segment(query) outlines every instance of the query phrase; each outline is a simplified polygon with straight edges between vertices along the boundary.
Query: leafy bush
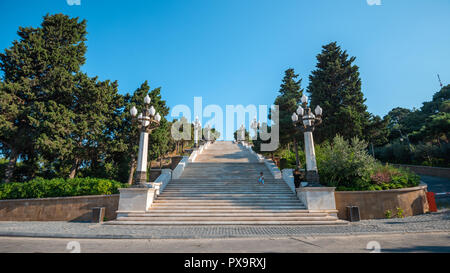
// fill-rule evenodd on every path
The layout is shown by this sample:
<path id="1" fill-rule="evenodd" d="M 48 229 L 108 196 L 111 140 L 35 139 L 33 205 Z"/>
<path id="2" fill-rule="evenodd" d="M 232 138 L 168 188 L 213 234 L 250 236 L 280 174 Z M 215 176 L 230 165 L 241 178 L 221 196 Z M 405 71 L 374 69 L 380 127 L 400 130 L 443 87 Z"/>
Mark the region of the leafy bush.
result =
<path id="1" fill-rule="evenodd" d="M 119 182 L 112 180 L 93 178 L 85 178 L 65 179 L 59 178 L 48 180 L 41 178 L 36 178 L 36 179 L 23 183 L 16 183 L 0 184 L 0 200 L 7 199 L 28 199 L 37 198 L 60 197 L 76 196 L 95 195 L 110 195 L 119 193 L 118 189 L 128 187 L 128 184 L 123 184 Z"/>
<path id="2" fill-rule="evenodd" d="M 422 143 L 410 146 L 406 143 L 394 142 L 383 147 L 375 148 L 375 157 L 383 162 L 402 164 L 406 164 L 441 167 L 450 167 L 450 144 L 443 142 L 438 145 L 434 145 L 430 143 Z"/>
<path id="3" fill-rule="evenodd" d="M 420 177 L 408 170 L 395 168 L 393 166 L 383 165 L 374 159 L 367 151 L 367 143 L 355 137 L 350 143 L 339 136 L 336 136 L 331 144 L 325 143 L 317 149 L 317 161 L 321 183 L 326 186 L 335 187 L 340 191 L 375 190 L 383 190 L 404 188 L 417 186 L 420 182 Z"/>
<path id="4" fill-rule="evenodd" d="M 321 155 L 317 157 L 319 173 L 321 182 L 323 185 L 340 188 L 348 188 L 359 189 L 369 187 L 371 179 L 370 176 L 374 171 L 377 166 L 377 161 L 366 152 L 367 144 L 363 141 L 356 138 L 352 139 L 351 144 L 340 136 L 336 136 L 331 144 L 327 143 L 322 146 Z"/>

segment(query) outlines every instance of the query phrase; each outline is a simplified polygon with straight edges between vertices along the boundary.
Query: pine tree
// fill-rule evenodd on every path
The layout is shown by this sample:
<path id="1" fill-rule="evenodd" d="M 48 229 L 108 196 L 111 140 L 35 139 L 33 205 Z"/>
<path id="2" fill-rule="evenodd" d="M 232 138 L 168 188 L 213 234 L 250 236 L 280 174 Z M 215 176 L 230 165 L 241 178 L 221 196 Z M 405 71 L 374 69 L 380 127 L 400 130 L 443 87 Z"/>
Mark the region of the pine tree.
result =
<path id="1" fill-rule="evenodd" d="M 323 110 L 323 124 L 316 129 L 315 134 L 315 139 L 317 143 L 327 140 L 331 140 L 338 134 L 342 136 L 346 139 L 350 139 L 356 136 L 362 138 L 365 128 L 369 122 L 370 115 L 366 111 L 365 99 L 361 90 L 361 83 L 358 65 L 354 65 L 355 57 L 349 57 L 346 50 L 345 52 L 334 42 L 324 46 L 322 51 L 317 57 L 318 62 L 315 69 L 309 77 L 310 81 L 307 91 L 310 95 L 312 108 L 319 104 Z"/>
<path id="2" fill-rule="evenodd" d="M 12 46 L 0 55 L 0 68 L 4 73 L 4 80 L 0 92 L 0 104 L 1 123 L 0 140 L 4 146 L 8 147 L 10 161 L 5 179 L 8 182 L 12 175 L 15 164 L 19 156 L 29 161 L 36 161 L 42 147 L 46 148 L 41 152 L 45 155 L 54 154 L 56 150 L 63 154 L 70 154 L 73 140 L 67 138 L 67 131 L 71 129 L 73 114 L 67 107 L 71 102 L 75 76 L 85 61 L 86 22 L 60 14 L 45 16 L 43 22 L 39 28 L 19 28 L 18 34 L 20 39 L 14 42 Z"/>
<path id="3" fill-rule="evenodd" d="M 279 106 L 279 122 L 280 144 L 281 146 L 285 146 L 289 144 L 298 141 L 299 135 L 293 125 L 291 117 L 292 115 L 297 109 L 303 94 L 303 89 L 301 89 L 301 83 L 302 79 L 296 80 L 299 76 L 299 75 L 295 73 L 294 69 L 290 68 L 285 71 L 285 75 L 282 81 L 279 92 L 280 94 L 275 100 L 274 104 Z"/>

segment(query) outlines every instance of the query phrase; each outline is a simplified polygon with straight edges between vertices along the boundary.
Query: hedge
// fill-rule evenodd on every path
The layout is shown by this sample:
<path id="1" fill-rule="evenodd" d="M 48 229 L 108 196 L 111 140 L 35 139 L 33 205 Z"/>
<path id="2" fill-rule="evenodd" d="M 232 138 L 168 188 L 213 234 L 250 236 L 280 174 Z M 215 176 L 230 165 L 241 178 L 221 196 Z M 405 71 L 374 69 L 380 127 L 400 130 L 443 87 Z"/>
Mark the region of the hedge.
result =
<path id="1" fill-rule="evenodd" d="M 41 178 L 37 178 L 28 182 L 20 183 L 14 183 L 0 184 L 0 200 L 15 199 L 31 199 L 38 198 L 61 197 L 96 195 L 104 195 L 119 194 L 119 188 L 125 188 L 129 186 L 128 184 L 124 184 L 113 180 L 93 178 L 82 178 L 68 179 L 58 178 L 49 180 Z"/>

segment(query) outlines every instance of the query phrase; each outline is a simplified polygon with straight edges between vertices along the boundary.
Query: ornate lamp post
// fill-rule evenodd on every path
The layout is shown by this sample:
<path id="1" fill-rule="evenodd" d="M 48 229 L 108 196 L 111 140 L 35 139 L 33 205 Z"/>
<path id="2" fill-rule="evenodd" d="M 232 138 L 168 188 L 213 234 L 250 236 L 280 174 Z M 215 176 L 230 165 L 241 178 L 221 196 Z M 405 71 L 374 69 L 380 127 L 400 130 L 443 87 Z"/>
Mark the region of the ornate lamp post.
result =
<path id="1" fill-rule="evenodd" d="M 211 141 L 211 127 L 208 123 L 208 126 L 207 124 L 205 128 L 206 136 L 205 135 L 206 139 L 208 142 Z"/>
<path id="2" fill-rule="evenodd" d="M 161 118 L 160 114 L 156 112 L 155 108 L 152 106 L 149 108 L 151 101 L 150 97 L 147 95 L 144 100 L 145 110 L 137 116 L 138 111 L 134 105 L 130 111 L 132 118 L 133 123 L 137 122 L 140 130 L 140 137 L 138 157 L 137 167 L 134 181 L 133 182 L 133 187 L 143 187 L 143 183 L 147 183 L 147 166 L 148 144 L 148 136 L 155 128 L 159 127 L 159 125 Z"/>
<path id="3" fill-rule="evenodd" d="M 306 164 L 306 178 L 307 182 L 314 184 L 319 184 L 319 178 L 316 160 L 313 136 L 312 132 L 314 131 L 315 127 L 322 123 L 322 109 L 319 105 L 315 109 L 315 116 L 312 112 L 311 108 L 308 107 L 308 98 L 304 94 L 301 99 L 302 105 L 298 106 L 297 113 L 293 113 L 292 118 L 295 127 L 304 133 L 305 144 Z"/>
<path id="4" fill-rule="evenodd" d="M 258 122 L 256 116 L 252 121 L 251 125 L 249 126 L 254 130 L 255 138 L 256 140 L 258 137 L 258 131 L 261 125 L 260 126 L 260 122 Z"/>
<path id="5" fill-rule="evenodd" d="M 236 140 L 243 142 L 245 142 L 245 131 L 246 131 L 244 126 L 242 123 L 238 131 L 238 135 L 237 137 L 238 139 Z"/>
<path id="6" fill-rule="evenodd" d="M 193 123 L 194 127 L 194 148 L 198 148 L 198 131 L 200 130 L 201 126 L 201 124 L 199 120 L 198 115 Z"/>

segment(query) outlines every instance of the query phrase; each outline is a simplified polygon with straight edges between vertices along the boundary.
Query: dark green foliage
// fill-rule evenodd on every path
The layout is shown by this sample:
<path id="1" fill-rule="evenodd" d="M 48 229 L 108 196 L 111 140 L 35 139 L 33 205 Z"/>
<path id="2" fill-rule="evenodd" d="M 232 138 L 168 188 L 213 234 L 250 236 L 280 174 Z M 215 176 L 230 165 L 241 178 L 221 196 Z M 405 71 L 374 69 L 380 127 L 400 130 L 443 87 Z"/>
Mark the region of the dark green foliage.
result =
<path id="1" fill-rule="evenodd" d="M 245 140 L 243 140 L 249 143 L 251 143 L 252 142 L 250 138 L 250 134 L 246 129 L 245 132 Z M 233 133 L 234 139 L 234 140 L 238 141 L 238 134 L 240 134 L 240 130 L 239 129 L 237 130 Z"/>
<path id="2" fill-rule="evenodd" d="M 364 131 L 368 125 L 370 116 L 366 111 L 367 109 L 361 88 L 361 81 L 358 66 L 354 65 L 355 57 L 351 57 L 334 42 L 327 45 L 323 46 L 323 50 L 317 57 L 318 62 L 316 68 L 310 76 L 310 83 L 307 90 L 310 95 L 312 108 L 319 104 L 323 109 L 323 125 L 317 128 L 315 134 L 315 139 L 317 143 L 334 138 L 338 133 L 346 139 L 357 137 L 363 138 Z"/>
<path id="3" fill-rule="evenodd" d="M 285 75 L 282 81 L 279 92 L 280 93 L 275 100 L 274 104 L 279 106 L 279 125 L 280 145 L 283 147 L 293 142 L 294 138 L 300 139 L 300 134 L 296 130 L 293 125 L 291 117 L 293 113 L 297 110 L 301 98 L 303 94 L 303 89 L 301 89 L 301 83 L 302 79 L 296 80 L 299 76 L 299 75 L 295 73 L 294 69 L 290 68 L 285 71 Z M 269 120 L 271 117 L 269 115 Z"/>
<path id="4" fill-rule="evenodd" d="M 121 96 L 118 92 L 118 84 L 109 80 L 99 81 L 97 77 L 91 77 L 81 72 L 80 68 L 85 62 L 86 44 L 86 22 L 60 14 L 45 16 L 41 26 L 37 28 L 20 28 L 18 33 L 21 38 L 10 47 L 0 54 L 0 68 L 4 73 L 4 77 L 0 82 L 0 147 L 2 154 L 10 160 L 5 167 L 2 179 L 6 182 L 13 181 L 26 181 L 40 175 L 47 178 L 62 177 L 78 177 L 94 176 L 126 181 L 132 176 L 138 145 L 139 133 L 136 124 L 131 124 L 130 107 L 136 105 L 142 112 L 143 99 L 150 90 L 147 81 L 132 95 Z M 160 87 L 149 92 L 153 105 L 162 117 L 161 126 L 150 135 L 149 159 L 154 160 L 168 153 L 171 149 L 169 124 L 165 118 L 169 111 L 165 101 L 161 99 Z M 18 177 L 17 163 L 19 159 L 22 168 Z"/>
<path id="5" fill-rule="evenodd" d="M 424 102 L 421 109 L 415 109 L 395 108 L 389 112 L 385 119 L 389 120 L 388 126 L 390 143 L 383 147 L 375 149 L 377 158 L 383 161 L 388 162 L 406 164 L 411 164 L 448 167 L 450 166 L 449 145 L 448 134 L 450 130 L 450 85 L 444 87 L 434 95 L 432 101 L 428 102 Z"/>
<path id="6" fill-rule="evenodd" d="M 336 136 L 331 144 L 326 143 L 316 148 L 317 152 L 317 161 L 321 184 L 332 187 L 337 187 L 337 190 L 346 191 L 369 190 L 383 190 L 394 189 L 417 186 L 420 182 L 420 177 L 407 170 L 394 168 L 391 166 L 384 166 L 367 153 L 367 143 L 356 138 L 352 138 L 351 142 L 347 141 L 342 137 Z"/>
<path id="7" fill-rule="evenodd" d="M 37 198 L 60 197 L 96 195 L 106 195 L 117 194 L 119 193 L 118 188 L 126 188 L 128 185 L 112 180 L 93 178 L 85 178 L 65 179 L 59 178 L 48 180 L 41 178 L 37 178 L 28 182 L 22 183 L 16 183 L 0 184 L 0 200 L 11 199 L 28 199 Z"/>

